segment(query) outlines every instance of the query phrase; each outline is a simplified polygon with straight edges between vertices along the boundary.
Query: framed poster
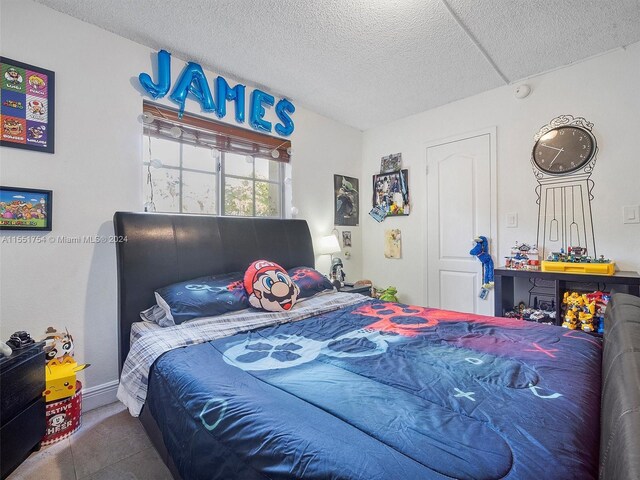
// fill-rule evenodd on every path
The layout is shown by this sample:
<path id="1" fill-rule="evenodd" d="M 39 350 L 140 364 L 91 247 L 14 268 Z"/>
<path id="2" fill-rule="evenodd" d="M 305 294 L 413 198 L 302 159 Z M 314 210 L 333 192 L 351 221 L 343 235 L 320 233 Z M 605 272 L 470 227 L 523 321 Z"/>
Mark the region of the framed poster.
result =
<path id="1" fill-rule="evenodd" d="M 0 146 L 12 147 L 50 153 L 54 153 L 54 120 L 55 72 L 26 64 L 4 57 L 0 57 Z"/>
<path id="2" fill-rule="evenodd" d="M 16 230 L 51 231 L 52 227 L 52 198 L 53 194 L 51 190 L 42 190 L 25 188 L 0 186 L 0 230 Z"/>
<path id="3" fill-rule="evenodd" d="M 359 182 L 357 178 L 349 177 L 341 175 L 334 175 L 334 224 L 340 226 L 357 226 L 359 219 Z"/>
<path id="4" fill-rule="evenodd" d="M 400 171 L 391 173 L 373 175 L 373 207 L 383 210 L 387 216 L 405 216 L 410 214 L 410 203 L 408 181 L 408 170 L 405 169 Z"/>

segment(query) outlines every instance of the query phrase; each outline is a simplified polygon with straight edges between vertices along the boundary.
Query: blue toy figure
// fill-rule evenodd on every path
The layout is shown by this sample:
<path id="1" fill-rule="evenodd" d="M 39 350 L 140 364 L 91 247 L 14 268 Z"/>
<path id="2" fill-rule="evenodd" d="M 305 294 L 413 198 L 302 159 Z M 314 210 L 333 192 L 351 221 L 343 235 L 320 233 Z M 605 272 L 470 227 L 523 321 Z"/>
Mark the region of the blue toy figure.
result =
<path id="1" fill-rule="evenodd" d="M 494 268 L 493 261 L 489 252 L 489 247 L 487 238 L 483 236 L 474 237 L 475 246 L 469 251 L 470 255 L 475 255 L 481 261 L 483 269 L 483 288 L 488 289 L 493 287 L 494 283 Z"/>

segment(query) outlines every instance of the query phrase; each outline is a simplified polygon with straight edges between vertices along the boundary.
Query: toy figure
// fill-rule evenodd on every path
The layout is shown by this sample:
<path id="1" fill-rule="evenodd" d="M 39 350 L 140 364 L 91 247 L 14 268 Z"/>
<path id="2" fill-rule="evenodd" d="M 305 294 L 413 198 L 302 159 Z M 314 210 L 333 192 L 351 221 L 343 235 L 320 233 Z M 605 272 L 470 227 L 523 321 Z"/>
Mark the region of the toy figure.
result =
<path id="1" fill-rule="evenodd" d="M 396 302 L 397 304 L 398 300 L 396 294 L 397 294 L 397 290 L 395 287 L 391 286 L 381 292 L 378 298 L 383 301 Z"/>
<path id="2" fill-rule="evenodd" d="M 45 352 L 47 363 L 55 359 L 59 362 L 63 361 L 65 357 L 72 357 L 74 352 L 74 347 L 72 335 L 67 331 L 61 333 L 57 332 L 53 327 L 49 327 L 46 332 L 45 345 Z"/>
<path id="3" fill-rule="evenodd" d="M 293 307 L 297 300 L 300 292 L 299 288 L 290 278 L 282 267 L 272 262 L 264 260 L 258 260 L 248 267 L 244 277 L 244 285 L 249 297 L 249 301 L 252 306 L 256 308 L 260 308 L 269 311 L 288 311 Z"/>
<path id="4" fill-rule="evenodd" d="M 488 239 L 483 236 L 481 236 L 474 238 L 475 245 L 468 254 L 477 256 L 480 261 L 481 261 L 483 270 L 483 287 L 487 289 L 492 288 L 494 284 L 494 268 L 493 261 L 489 252 Z"/>
<path id="5" fill-rule="evenodd" d="M 593 320 L 593 315 L 589 313 L 583 312 L 579 312 L 579 320 L 581 323 L 581 329 L 586 332 L 592 332 L 594 331 Z"/>
<path id="6" fill-rule="evenodd" d="M 577 328 L 578 321 L 577 323 L 576 314 L 577 308 L 572 308 L 566 312 L 565 319 L 565 320 L 562 325 L 562 327 L 574 330 Z"/>
<path id="7" fill-rule="evenodd" d="M 338 289 L 344 286 L 345 274 L 343 270 L 343 261 L 339 258 L 334 258 L 331 264 L 330 275 L 330 280 L 333 285 Z"/>
<path id="8" fill-rule="evenodd" d="M 76 391 L 76 373 L 90 366 L 90 364 L 78 365 L 72 356 L 67 356 L 61 361 L 54 359 L 49 362 L 45 370 L 46 388 L 44 394 L 47 403 L 75 395 Z"/>

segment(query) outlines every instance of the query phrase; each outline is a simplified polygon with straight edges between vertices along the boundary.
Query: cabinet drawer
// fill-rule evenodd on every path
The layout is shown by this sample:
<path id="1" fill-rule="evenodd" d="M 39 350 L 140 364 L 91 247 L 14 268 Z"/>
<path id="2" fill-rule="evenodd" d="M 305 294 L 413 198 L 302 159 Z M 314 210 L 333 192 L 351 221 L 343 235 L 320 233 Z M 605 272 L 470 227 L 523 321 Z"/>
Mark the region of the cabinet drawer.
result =
<path id="1" fill-rule="evenodd" d="M 3 371 L 0 377 L 0 409 L 1 413 L 0 424 L 4 425 L 8 422 L 36 399 L 41 398 L 45 388 L 45 355 L 43 351 L 40 351 L 34 355 L 30 355 L 22 361 Z"/>
<path id="2" fill-rule="evenodd" d="M 42 439 L 46 431 L 45 402 L 43 397 L 39 398 L 14 418 L 0 428 L 0 459 L 1 477 L 4 478 L 22 462 L 31 451 Z"/>

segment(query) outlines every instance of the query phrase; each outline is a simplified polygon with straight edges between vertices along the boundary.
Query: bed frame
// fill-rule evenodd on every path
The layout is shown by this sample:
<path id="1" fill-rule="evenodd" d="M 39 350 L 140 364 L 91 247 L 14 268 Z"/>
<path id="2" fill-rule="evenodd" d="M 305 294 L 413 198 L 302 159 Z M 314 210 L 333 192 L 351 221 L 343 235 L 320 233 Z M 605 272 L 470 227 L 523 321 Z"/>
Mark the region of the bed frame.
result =
<path id="1" fill-rule="evenodd" d="M 118 294 L 118 306 L 119 372 L 129 351 L 131 325 L 140 320 L 139 312 L 155 304 L 154 290 L 161 287 L 202 276 L 240 271 L 244 271 L 252 261 L 262 258 L 272 260 L 287 269 L 296 266 L 315 266 L 315 260 L 311 235 L 306 220 L 292 220 L 218 217 L 210 216 L 120 212 L 114 214 L 115 235 L 123 240 L 117 243 Z M 139 418 L 159 454 L 176 479 L 180 476 L 165 446 L 159 429 L 148 409 L 144 408 Z"/>
<path id="2" fill-rule="evenodd" d="M 314 255 L 311 237 L 306 220 L 292 220 L 264 219 L 117 212 L 114 216 L 115 235 L 127 240 L 117 244 L 119 333 L 119 369 L 121 370 L 129 349 L 131 324 L 139 320 L 139 312 L 155 303 L 154 290 L 160 287 L 205 275 L 242 271 L 253 261 L 260 258 L 271 259 L 286 268 L 303 265 L 314 267 Z M 601 424 L 600 480 L 640 479 L 640 298 L 621 294 L 616 296 L 607 309 L 605 346 L 603 360 Z M 167 450 L 156 422 L 144 407 L 139 418 L 164 462 L 177 480 L 180 476 Z"/>

